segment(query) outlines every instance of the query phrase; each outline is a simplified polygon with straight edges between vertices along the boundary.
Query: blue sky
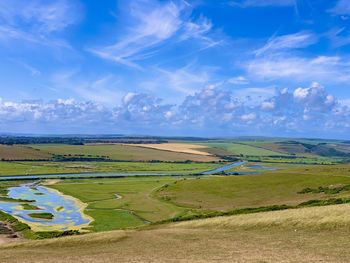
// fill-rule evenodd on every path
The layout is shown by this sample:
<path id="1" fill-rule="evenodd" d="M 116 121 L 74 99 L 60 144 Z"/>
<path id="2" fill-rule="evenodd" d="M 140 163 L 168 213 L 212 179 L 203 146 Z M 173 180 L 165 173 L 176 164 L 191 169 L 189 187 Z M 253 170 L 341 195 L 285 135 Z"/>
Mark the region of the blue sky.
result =
<path id="1" fill-rule="evenodd" d="M 276 136 L 295 136 L 349 138 L 350 120 L 350 0 L 263 0 L 193 1 L 107 0 L 101 1 L 79 0 L 1 0 L 0 5 L 0 126 L 1 132 L 46 133 L 114 133 L 172 135 L 221 136 L 253 135 Z"/>

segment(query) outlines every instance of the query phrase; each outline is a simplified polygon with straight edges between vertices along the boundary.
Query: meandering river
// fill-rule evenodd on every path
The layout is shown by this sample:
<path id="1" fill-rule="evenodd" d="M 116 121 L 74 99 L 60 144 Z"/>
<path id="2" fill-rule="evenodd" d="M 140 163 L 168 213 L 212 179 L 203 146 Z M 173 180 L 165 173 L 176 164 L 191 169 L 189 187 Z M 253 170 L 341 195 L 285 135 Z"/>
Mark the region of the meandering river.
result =
<path id="1" fill-rule="evenodd" d="M 33 184 L 24 184 L 16 187 L 9 188 L 8 197 L 19 200 L 31 200 L 29 209 L 33 209 L 34 210 L 28 210 L 28 207 L 22 205 L 26 202 L 0 201 L 0 210 L 1 210 L 15 217 L 21 221 L 27 224 L 35 231 L 49 231 L 78 230 L 89 225 L 92 220 L 92 218 L 84 214 L 85 204 L 79 200 L 72 197 L 64 195 L 56 190 Z M 34 213 L 49 213 L 53 215 L 52 219 L 35 218 L 29 215 Z M 41 210 L 34 209 L 36 207 Z"/>

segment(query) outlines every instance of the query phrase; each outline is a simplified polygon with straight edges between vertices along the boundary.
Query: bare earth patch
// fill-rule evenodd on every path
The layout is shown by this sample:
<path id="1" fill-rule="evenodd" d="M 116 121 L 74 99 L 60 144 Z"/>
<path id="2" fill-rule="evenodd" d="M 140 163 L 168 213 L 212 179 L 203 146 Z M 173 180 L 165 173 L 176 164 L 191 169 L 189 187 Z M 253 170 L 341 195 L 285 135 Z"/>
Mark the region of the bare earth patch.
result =
<path id="1" fill-rule="evenodd" d="M 125 144 L 125 145 L 141 147 L 163 150 L 175 152 L 185 153 L 201 155 L 208 156 L 213 155 L 209 153 L 204 151 L 207 147 L 208 146 L 190 144 L 180 143 L 163 143 L 161 144 Z M 200 151 L 201 148 L 203 151 Z"/>

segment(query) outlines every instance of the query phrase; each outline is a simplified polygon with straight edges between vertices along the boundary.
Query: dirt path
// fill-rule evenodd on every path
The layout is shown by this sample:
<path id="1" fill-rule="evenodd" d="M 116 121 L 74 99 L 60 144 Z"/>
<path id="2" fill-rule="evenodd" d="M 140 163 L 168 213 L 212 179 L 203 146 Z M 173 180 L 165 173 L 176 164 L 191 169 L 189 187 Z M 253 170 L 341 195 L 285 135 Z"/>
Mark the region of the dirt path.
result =
<path id="1" fill-rule="evenodd" d="M 14 242 L 18 240 L 20 239 L 18 238 L 11 238 L 7 236 L 9 235 L 1 235 L 0 233 L 0 245 L 5 244 L 10 242 Z"/>

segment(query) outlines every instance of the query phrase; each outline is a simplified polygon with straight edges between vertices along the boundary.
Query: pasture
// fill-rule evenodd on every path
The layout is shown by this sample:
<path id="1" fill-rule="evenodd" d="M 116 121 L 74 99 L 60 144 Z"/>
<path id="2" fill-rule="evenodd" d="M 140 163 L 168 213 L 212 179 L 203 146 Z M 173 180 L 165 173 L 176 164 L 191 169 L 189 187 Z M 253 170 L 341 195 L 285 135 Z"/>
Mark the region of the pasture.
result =
<path id="1" fill-rule="evenodd" d="M 1 259 L 5 262 L 52 262 L 52 258 L 57 262 L 145 262 L 233 262 L 313 262 L 346 262 L 350 261 L 348 246 L 350 239 L 349 225 L 350 227 L 349 205 L 333 205 L 335 206 L 318 207 L 244 215 L 214 218 L 202 220 L 161 225 L 137 231 L 129 230 L 122 230 L 40 241 L 29 241 L 11 243 L 0 246 Z"/>
<path id="2" fill-rule="evenodd" d="M 212 148 L 218 148 L 226 151 L 232 154 L 232 155 L 253 156 L 267 156 L 286 155 L 283 153 L 279 152 L 250 145 L 241 143 L 227 142 L 221 142 L 219 141 L 217 142 L 213 141 L 215 142 L 200 143 L 198 144 L 203 145 Z"/>
<path id="3" fill-rule="evenodd" d="M 81 173 L 119 172 L 127 173 L 128 172 L 153 172 L 182 174 L 187 174 L 196 173 L 215 168 L 221 165 L 216 163 L 181 163 L 141 162 L 54 162 L 50 161 L 46 162 L 20 161 L 22 162 L 0 162 L 0 176 L 11 175 L 49 174 Z"/>
<path id="4" fill-rule="evenodd" d="M 43 152 L 39 150 L 26 146 L 14 145 L 0 145 L 0 159 L 3 160 L 48 160 L 52 158 L 52 155 L 46 152 Z"/>
<path id="5" fill-rule="evenodd" d="M 223 211 L 237 208 L 256 207 L 274 205 L 293 205 L 313 199 L 325 199 L 337 196 L 322 193 L 298 194 L 298 192 L 307 187 L 314 188 L 336 185 L 346 185 L 350 184 L 350 165 L 318 166 L 317 165 L 293 166 L 289 165 L 288 169 L 284 169 L 273 171 L 267 171 L 261 174 L 251 175 L 229 176 L 218 176 L 204 177 L 194 180 L 182 180 L 161 188 L 155 193 L 157 197 L 177 205 L 198 210 L 216 210 Z M 350 191 L 340 195 L 350 194 Z"/>
<path id="6" fill-rule="evenodd" d="M 48 154 L 61 155 L 67 157 L 77 157 L 94 158 L 98 157 L 107 158 L 112 160 L 125 161 L 151 161 L 158 160 L 156 161 L 179 162 L 187 161 L 204 162 L 210 162 L 220 160 L 217 157 L 200 154 L 187 153 L 149 148 L 143 147 L 139 147 L 136 145 L 112 144 L 98 144 L 76 145 L 46 144 L 40 145 L 36 144 L 34 145 L 30 145 L 33 149 L 37 149 Z"/>
<path id="7" fill-rule="evenodd" d="M 109 179 L 93 179 L 65 180 L 49 186 L 63 193 L 77 198 L 88 205 L 84 212 L 95 219 L 91 226 L 90 230 L 95 231 L 110 230 L 114 229 L 132 227 L 168 219 L 173 217 L 185 211 L 186 209 L 163 201 L 153 197 L 152 194 L 154 190 L 182 179 L 181 177 L 168 177 L 164 176 L 160 177 L 145 177 L 131 178 Z"/>

